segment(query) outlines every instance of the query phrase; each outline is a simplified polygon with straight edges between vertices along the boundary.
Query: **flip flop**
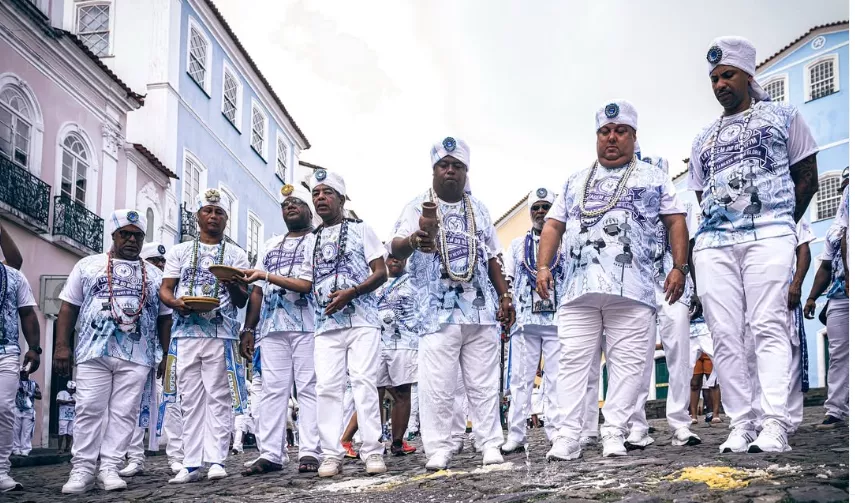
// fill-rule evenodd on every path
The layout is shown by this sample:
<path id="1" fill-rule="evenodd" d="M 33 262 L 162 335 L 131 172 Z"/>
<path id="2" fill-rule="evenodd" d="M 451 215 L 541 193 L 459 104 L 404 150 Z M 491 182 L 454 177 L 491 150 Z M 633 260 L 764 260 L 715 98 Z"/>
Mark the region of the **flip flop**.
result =
<path id="1" fill-rule="evenodd" d="M 249 476 L 267 473 L 275 471 L 281 471 L 283 467 L 281 464 L 273 463 L 265 459 L 261 458 L 241 472 L 242 476 Z"/>
<path id="2" fill-rule="evenodd" d="M 319 467 L 319 463 L 317 459 L 311 456 L 304 456 L 300 458 L 299 462 L 298 473 L 316 473 Z"/>
<path id="3" fill-rule="evenodd" d="M 722 421 L 719 417 L 715 417 L 710 420 L 711 424 L 721 424 L 722 422 Z"/>

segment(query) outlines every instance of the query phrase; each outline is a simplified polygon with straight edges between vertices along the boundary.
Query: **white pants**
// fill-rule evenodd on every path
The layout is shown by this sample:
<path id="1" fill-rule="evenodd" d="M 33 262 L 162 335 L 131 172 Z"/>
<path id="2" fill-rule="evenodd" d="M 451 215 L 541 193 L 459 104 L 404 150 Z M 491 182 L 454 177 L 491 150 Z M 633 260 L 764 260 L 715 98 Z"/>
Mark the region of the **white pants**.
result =
<path id="1" fill-rule="evenodd" d="M 316 377 L 314 363 L 315 342 L 313 332 L 271 332 L 259 342 L 261 361 L 262 387 L 261 396 L 252 403 L 258 403 L 259 415 L 257 419 L 259 449 L 263 458 L 273 463 L 282 464 L 288 461 L 287 452 L 281 448 L 286 442 L 286 430 L 290 417 L 289 401 L 294 383 L 296 383 L 296 399 L 300 409 L 301 419 L 299 423 L 300 453 L 298 457 L 309 456 L 320 459 L 320 443 L 317 420 Z"/>
<path id="2" fill-rule="evenodd" d="M 795 237 L 791 235 L 717 248 L 704 249 L 695 254 L 697 277 L 697 292 L 704 306 L 705 316 L 713 338 L 716 368 L 718 372 L 722 403 L 731 419 L 731 428 L 757 429 L 761 422 L 775 420 L 787 430 L 791 425 L 787 406 L 790 382 L 792 315 L 787 306 L 788 291 L 794 259 Z M 756 343 L 757 376 L 761 387 L 760 406 L 763 414 L 759 418 L 752 406 L 753 386 L 746 349 L 750 343 L 745 340 L 753 336 Z"/>
<path id="3" fill-rule="evenodd" d="M 407 429 L 407 433 L 414 433 L 419 431 L 419 414 L 418 384 L 414 382 L 411 388 L 411 411 Z"/>
<path id="4" fill-rule="evenodd" d="M 601 348 L 601 341 L 605 336 L 606 359 L 608 370 L 608 395 L 602 410 L 604 421 L 601 431 L 602 435 L 627 435 L 629 418 L 635 409 L 642 386 L 647 386 L 642 377 L 649 345 L 650 329 L 654 314 L 653 308 L 632 300 L 606 294 L 586 294 L 563 306 L 558 309 L 558 332 L 561 348 L 558 373 L 560 436 L 575 439 L 580 439 L 583 420 L 587 412 L 585 394 L 573 391 L 587 389 L 590 378 L 592 360 Z"/>
<path id="5" fill-rule="evenodd" d="M 217 338 L 177 338 L 177 386 L 180 397 L 182 420 L 182 440 L 184 452 L 184 466 L 190 468 L 201 467 L 204 463 L 223 464 L 228 454 L 230 435 L 232 429 L 233 411 L 232 398 L 226 373 L 224 340 Z"/>
<path id="6" fill-rule="evenodd" d="M 581 435 L 585 437 L 597 437 L 599 428 L 599 384 L 601 376 L 601 361 L 602 351 L 595 351 L 592 361 L 583 405 L 584 409 L 582 421 Z M 550 379 L 550 385 L 557 387 L 557 374 Z M 559 405 L 556 398 L 556 402 L 552 402 L 551 406 L 559 410 Z M 548 438 L 552 440 L 552 433 L 547 428 Z"/>
<path id="7" fill-rule="evenodd" d="M 692 366 L 692 370 L 694 375 L 694 366 L 700 358 L 702 353 L 706 354 L 710 359 L 714 359 L 714 350 L 711 336 L 707 335 L 698 335 L 698 336 L 690 338 L 690 347 L 689 360 Z"/>
<path id="8" fill-rule="evenodd" d="M 245 434 L 251 432 L 251 419 L 248 413 L 246 414 L 234 415 L 233 432 L 233 438 L 232 449 L 243 453 L 243 438 Z"/>
<path id="9" fill-rule="evenodd" d="M 170 463 L 183 463 L 184 456 L 183 447 L 183 422 L 181 410 L 181 402 L 168 402 L 165 409 L 162 427 L 162 432 L 166 439 L 166 454 Z"/>
<path id="10" fill-rule="evenodd" d="M 649 397 L 649 385 L 655 363 L 654 359 L 656 339 L 656 316 L 654 316 L 649 330 L 647 347 L 645 349 L 645 364 L 641 380 L 641 387 L 638 392 L 635 408 L 632 413 L 628 422 L 628 426 L 630 433 L 635 432 L 640 432 L 645 436 L 649 430 L 649 425 L 646 415 L 646 403 Z"/>
<path id="11" fill-rule="evenodd" d="M 499 337 L 496 325 L 463 325 L 445 324 L 439 331 L 423 336 L 420 341 L 419 356 L 420 412 L 422 416 L 422 438 L 427 458 L 440 451 L 451 453 L 455 448 L 452 434 L 455 430 L 452 424 L 458 414 L 454 409 L 455 398 L 463 395 L 455 393 L 461 372 L 477 447 L 481 449 L 497 448 L 504 442 L 499 415 Z"/>
<path id="12" fill-rule="evenodd" d="M 130 441 L 128 445 L 127 453 L 128 463 L 136 463 L 141 466 L 145 466 L 145 460 L 144 437 L 146 429 L 136 426 L 133 430 Z"/>
<path id="13" fill-rule="evenodd" d="M 458 372 L 457 382 L 454 391 L 453 413 L 451 434 L 455 443 L 465 440 L 467 424 L 470 419 L 469 408 L 469 403 L 463 379 L 462 368 Z"/>
<path id="14" fill-rule="evenodd" d="M 74 441 L 71 451 L 72 471 L 93 474 L 100 454 L 102 472 L 119 470 L 138 419 L 140 400 L 150 371 L 150 367 L 111 357 L 100 357 L 77 364 L 76 380 L 77 386 L 75 410 Z"/>
<path id="15" fill-rule="evenodd" d="M 828 394 L 825 406 L 828 414 L 844 420 L 848 417 L 849 380 L 849 299 L 830 299 L 828 303 L 827 316 L 827 330 L 829 358 L 829 366 L 827 374 L 827 390 Z"/>
<path id="16" fill-rule="evenodd" d="M 341 434 L 340 423 L 343 411 L 343 401 L 348 371 L 350 376 L 358 424 L 363 442 L 359 456 L 364 460 L 372 454 L 382 454 L 384 446 L 380 443 L 381 429 L 378 392 L 376 388 L 380 342 L 380 329 L 373 327 L 355 327 L 321 333 L 315 337 L 314 361 L 315 365 L 319 438 L 324 458 L 343 459 L 344 451 L 340 439 Z M 301 425 L 311 422 L 301 417 Z"/>
<path id="17" fill-rule="evenodd" d="M 15 442 L 14 437 L 15 412 L 16 408 L 15 403 L 19 380 L 19 355 L 5 354 L 0 356 L 0 476 L 7 475 L 11 467 L 9 459 Z"/>
<path id="18" fill-rule="evenodd" d="M 34 416 L 34 411 L 30 410 L 26 411 L 15 410 L 14 439 L 13 451 L 18 452 L 24 455 L 28 455 L 32 449 L 32 438 L 34 430 L 35 421 Z"/>
<path id="19" fill-rule="evenodd" d="M 343 411 L 341 428 L 338 435 L 341 437 L 349 424 L 352 417 L 356 410 L 356 408 L 353 394 L 352 383 L 351 386 L 346 388 L 344 393 L 342 406 L 343 406 L 342 412 Z M 359 432 L 358 429 L 353 438 L 353 442 L 358 443 Z"/>
<path id="20" fill-rule="evenodd" d="M 511 335 L 510 344 L 511 373 L 510 382 L 511 400 L 508 415 L 508 440 L 521 444 L 526 440 L 526 421 L 532 413 L 532 390 L 542 354 L 544 361 L 544 378 L 557 376 L 558 359 L 560 350 L 556 326 L 527 325 Z M 558 388 L 553 385 L 547 387 L 545 381 L 542 385 L 541 394 L 551 393 L 549 397 L 542 396 L 541 411 L 545 415 L 547 424 L 554 424 L 556 420 L 557 408 L 553 406 L 544 407 L 545 404 L 554 404 L 557 399 L 555 395 Z"/>

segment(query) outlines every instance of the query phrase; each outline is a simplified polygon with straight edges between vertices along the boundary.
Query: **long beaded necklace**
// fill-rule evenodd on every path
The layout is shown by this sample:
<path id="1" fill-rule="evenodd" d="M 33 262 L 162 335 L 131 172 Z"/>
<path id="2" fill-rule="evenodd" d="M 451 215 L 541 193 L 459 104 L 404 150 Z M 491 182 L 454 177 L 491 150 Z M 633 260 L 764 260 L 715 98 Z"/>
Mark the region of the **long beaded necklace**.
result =
<path id="1" fill-rule="evenodd" d="M 378 300 L 378 304 L 383 302 L 388 296 L 402 287 L 405 283 L 405 278 L 408 277 L 408 273 L 403 273 L 402 275 L 395 278 L 389 286 L 384 289 L 380 296 Z"/>
<path id="2" fill-rule="evenodd" d="M 308 234 L 308 233 L 302 236 L 295 247 L 293 252 L 286 276 L 287 277 L 291 277 L 292 271 L 296 260 L 296 256 Z M 275 268 L 277 272 L 281 271 L 283 263 L 284 249 L 284 245 L 288 237 L 287 233 L 283 238 L 279 246 L 279 254 Z M 300 293 L 300 296 L 298 300 L 294 302 L 294 305 L 298 307 L 304 307 L 308 305 L 308 302 L 305 297 L 305 293 Z M 279 289 L 279 294 L 283 296 L 287 293 L 287 289 Z"/>
<path id="3" fill-rule="evenodd" d="M 333 288 L 331 289 L 330 293 L 338 291 L 338 281 L 340 264 L 345 255 L 347 242 L 348 220 L 344 218 L 341 223 L 337 246 L 337 254 L 335 260 L 335 275 Z M 324 226 L 318 228 L 318 235 L 314 245 L 313 256 L 313 284 L 317 286 L 317 279 L 316 275 L 317 269 L 317 265 L 322 258 L 319 255 L 321 238 Z"/>
<path id="4" fill-rule="evenodd" d="M 121 325 L 135 325 L 141 316 L 146 303 L 147 291 L 146 285 L 147 281 L 147 274 L 144 261 L 140 257 L 139 263 L 142 273 L 142 283 L 138 301 L 138 306 L 135 311 L 122 309 L 117 313 L 114 300 L 113 281 L 113 271 L 114 267 L 113 258 L 113 251 L 107 253 L 108 259 L 107 275 L 108 291 L 108 301 L 110 308 L 111 314 L 116 322 Z M 130 318 L 127 322 L 123 316 L 127 316 Z"/>
<path id="5" fill-rule="evenodd" d="M 724 118 L 723 112 L 716 123 L 716 127 L 714 132 L 709 162 L 710 172 L 714 187 L 717 185 L 715 177 L 718 171 L 716 169 L 716 149 Z M 742 121 L 743 125 L 742 131 L 739 136 L 738 143 L 738 153 L 741 154 L 744 149 L 745 139 L 747 136 L 748 127 L 755 108 L 756 100 L 752 97 L 749 108 Z"/>
<path id="6" fill-rule="evenodd" d="M 190 266 L 193 271 L 190 282 L 189 289 L 189 296 L 194 296 L 197 277 L 198 273 L 200 241 L 197 237 L 194 241 Z M 203 293 L 214 298 L 219 298 L 220 284 L 219 280 L 215 278 L 215 283 L 213 288 L 209 285 L 203 285 Z M 222 265 L 224 258 L 226 243 L 225 239 L 221 239 L 220 245 L 215 263 L 217 265 Z M 213 290 L 213 296 L 211 294 Z"/>
<path id="7" fill-rule="evenodd" d="M 537 277 L 535 243 L 534 237 L 531 229 L 526 236 L 525 241 L 523 263 L 522 263 L 529 279 L 529 283 L 534 286 Z M 560 240 L 559 242 L 559 250 L 553 258 L 552 262 L 549 266 L 550 273 L 553 273 L 559 263 L 560 249 Z"/>
<path id="8" fill-rule="evenodd" d="M 587 228 L 592 226 L 599 222 L 605 214 L 613 209 L 619 201 L 631 175 L 635 168 L 637 159 L 634 155 L 629 164 L 624 171 L 616 189 L 612 195 L 610 200 L 603 206 L 594 210 L 588 210 L 588 199 L 590 192 L 593 187 L 596 173 L 599 166 L 599 162 L 595 160 L 589 171 L 585 184 L 582 201 L 580 207 L 580 212 L 581 232 L 585 232 Z"/>
<path id="9" fill-rule="evenodd" d="M 467 241 L 467 255 L 466 268 L 461 276 L 452 270 L 449 255 L 446 230 L 443 224 L 443 215 L 440 204 L 437 204 L 438 211 L 439 231 L 439 235 L 440 255 L 442 264 L 450 279 L 455 282 L 464 283 L 470 282 L 474 276 L 477 254 L 477 232 L 475 219 L 471 201 L 468 195 L 464 192 L 463 197 L 463 204 L 465 216 L 466 217 L 464 231 Z M 432 202 L 437 203 L 437 198 L 432 188 L 429 195 Z"/>
<path id="10" fill-rule="evenodd" d="M 8 344 L 9 340 L 5 332 L 5 317 L 2 311 L 5 310 L 8 290 L 8 272 L 4 264 L 0 263 L 0 345 Z M 17 332 L 14 336 L 17 337 Z"/>

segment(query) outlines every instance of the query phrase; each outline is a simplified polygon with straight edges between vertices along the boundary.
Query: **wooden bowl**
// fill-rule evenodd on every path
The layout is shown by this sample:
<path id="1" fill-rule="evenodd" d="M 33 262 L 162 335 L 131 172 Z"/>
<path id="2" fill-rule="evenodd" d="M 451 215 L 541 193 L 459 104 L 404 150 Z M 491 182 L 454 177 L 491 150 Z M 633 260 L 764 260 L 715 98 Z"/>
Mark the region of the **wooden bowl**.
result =
<path id="1" fill-rule="evenodd" d="M 237 279 L 244 278 L 245 276 L 243 271 L 237 268 L 223 265 L 212 265 L 208 267 L 210 272 L 220 281 L 231 281 Z"/>
<path id="2" fill-rule="evenodd" d="M 211 297 L 197 296 L 184 296 L 180 298 L 191 311 L 203 313 L 205 312 L 209 312 L 219 307 L 220 303 L 219 299 Z"/>

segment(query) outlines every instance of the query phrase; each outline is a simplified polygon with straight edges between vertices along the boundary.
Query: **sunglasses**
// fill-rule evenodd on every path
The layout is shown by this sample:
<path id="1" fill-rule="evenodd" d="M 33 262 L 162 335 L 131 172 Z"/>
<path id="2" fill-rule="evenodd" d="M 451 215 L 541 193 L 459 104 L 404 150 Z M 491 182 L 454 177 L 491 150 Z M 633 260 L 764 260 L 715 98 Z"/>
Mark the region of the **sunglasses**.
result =
<path id="1" fill-rule="evenodd" d="M 549 211 L 551 207 L 551 204 L 545 203 L 543 204 L 536 204 L 531 207 L 531 211 L 534 212 L 541 211 L 541 210 L 545 211 Z"/>
<path id="2" fill-rule="evenodd" d="M 128 241 L 133 237 L 138 243 L 143 241 L 146 235 L 142 232 L 136 232 L 124 230 L 117 230 L 118 233 L 121 239 Z"/>
<path id="3" fill-rule="evenodd" d="M 286 208 L 292 206 L 299 207 L 304 206 L 308 206 L 306 203 L 299 199 L 291 197 L 284 200 L 281 204 L 281 208 Z"/>
<path id="4" fill-rule="evenodd" d="M 444 169 L 449 168 L 447 167 L 452 166 L 457 169 L 460 170 L 466 169 L 466 165 L 461 162 L 450 162 L 441 160 L 436 163 L 435 166 Z"/>

